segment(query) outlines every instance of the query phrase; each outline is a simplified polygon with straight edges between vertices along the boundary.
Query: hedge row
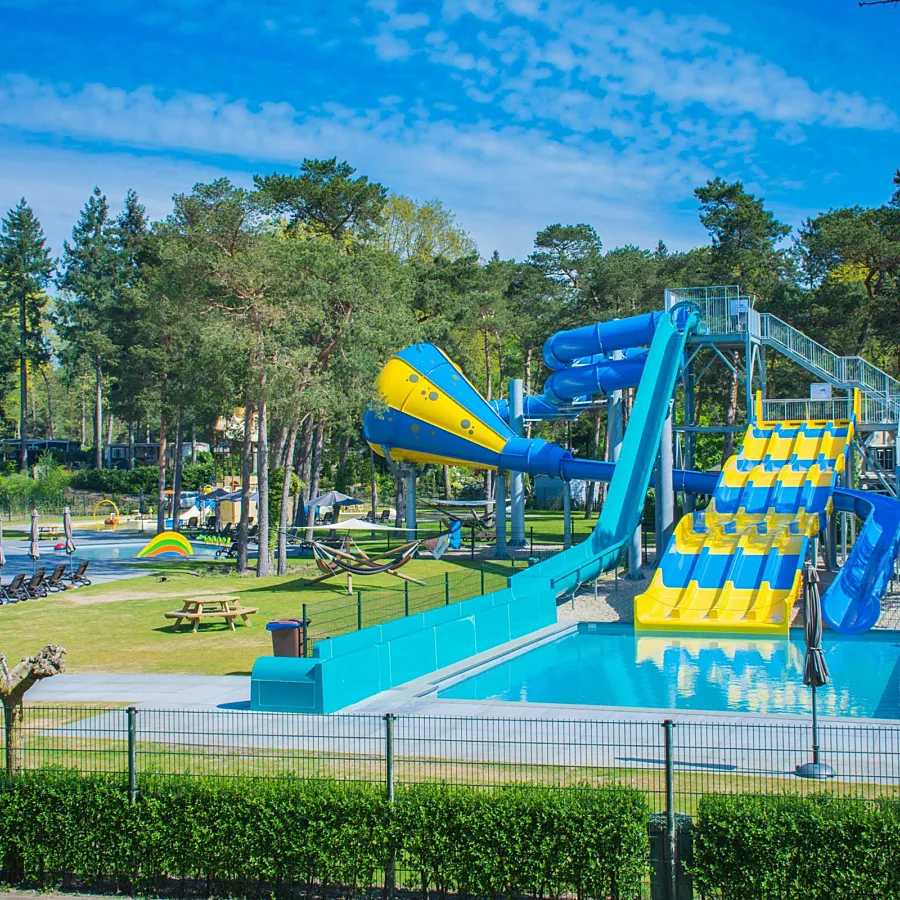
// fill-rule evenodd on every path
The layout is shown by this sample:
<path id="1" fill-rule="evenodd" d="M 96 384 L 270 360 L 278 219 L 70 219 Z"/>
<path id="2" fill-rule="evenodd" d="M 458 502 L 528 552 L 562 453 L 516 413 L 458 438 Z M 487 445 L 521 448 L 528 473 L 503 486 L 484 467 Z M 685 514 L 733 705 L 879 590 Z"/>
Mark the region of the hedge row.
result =
<path id="1" fill-rule="evenodd" d="M 87 887 L 111 878 L 119 889 L 153 892 L 168 878 L 204 881 L 203 891 L 266 894 L 286 888 L 307 890 L 314 884 L 351 897 L 362 896 L 382 883 L 384 871 L 394 856 L 401 885 L 414 889 L 451 891 L 480 896 L 576 896 L 580 898 L 637 898 L 647 865 L 646 804 L 640 793 L 628 788 L 579 788 L 561 792 L 525 787 L 504 787 L 486 791 L 438 786 L 400 788 L 391 807 L 379 786 L 345 782 L 176 778 L 142 779 L 139 801 L 131 805 L 120 779 L 34 771 L 0 783 L 0 854 L 7 879 L 20 884 L 58 885 L 73 876 Z"/>
<path id="2" fill-rule="evenodd" d="M 705 897 L 729 900 L 872 900 L 876 898 L 900 898 L 900 802 L 884 800 L 875 803 L 821 795 L 804 798 L 745 795 L 711 795 L 701 799 L 695 830 L 693 873 L 696 887 Z"/>

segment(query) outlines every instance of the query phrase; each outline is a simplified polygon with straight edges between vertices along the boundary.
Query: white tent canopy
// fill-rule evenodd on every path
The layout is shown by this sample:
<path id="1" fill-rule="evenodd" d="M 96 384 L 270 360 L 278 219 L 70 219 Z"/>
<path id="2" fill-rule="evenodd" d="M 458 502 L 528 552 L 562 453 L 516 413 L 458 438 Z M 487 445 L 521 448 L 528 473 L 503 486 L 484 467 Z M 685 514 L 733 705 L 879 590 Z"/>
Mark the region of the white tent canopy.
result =
<path id="1" fill-rule="evenodd" d="M 327 531 L 334 530 L 369 531 L 383 531 L 387 530 L 394 531 L 407 531 L 408 529 L 402 527 L 398 528 L 386 525 L 376 522 L 375 523 L 355 518 L 351 518 L 331 525 L 318 525 L 314 526 L 314 530 L 323 530 Z"/>

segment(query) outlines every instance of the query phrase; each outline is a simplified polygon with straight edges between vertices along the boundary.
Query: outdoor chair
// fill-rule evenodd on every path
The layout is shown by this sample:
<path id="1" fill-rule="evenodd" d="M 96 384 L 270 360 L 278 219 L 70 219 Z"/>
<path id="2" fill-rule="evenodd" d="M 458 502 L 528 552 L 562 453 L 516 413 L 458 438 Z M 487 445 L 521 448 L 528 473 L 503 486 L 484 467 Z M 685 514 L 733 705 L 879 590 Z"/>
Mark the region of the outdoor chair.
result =
<path id="1" fill-rule="evenodd" d="M 26 583 L 24 589 L 29 599 L 36 599 L 46 597 L 48 593 L 46 582 L 46 570 L 40 566 Z"/>
<path id="2" fill-rule="evenodd" d="M 20 573 L 13 577 L 10 583 L 4 587 L 0 587 L 0 597 L 2 597 L 4 603 L 14 603 L 28 599 L 24 589 L 25 575 Z"/>
<path id="3" fill-rule="evenodd" d="M 193 516 L 188 518 L 186 525 L 186 528 L 190 530 L 196 530 L 199 526 L 199 517 Z"/>
<path id="4" fill-rule="evenodd" d="M 233 526 L 231 522 L 226 522 L 221 532 L 221 536 L 229 536 L 232 532 Z"/>
<path id="5" fill-rule="evenodd" d="M 86 577 L 86 573 L 89 565 L 89 560 L 82 560 L 72 575 L 64 575 L 65 580 L 69 581 L 74 586 L 83 585 L 87 586 L 91 584 L 91 580 Z"/>
<path id="6" fill-rule="evenodd" d="M 218 547 L 214 554 L 215 558 L 224 558 L 233 559 L 237 557 L 238 545 L 237 541 L 232 541 L 230 545 Z"/>
<path id="7" fill-rule="evenodd" d="M 380 522 L 384 523 L 389 521 L 391 517 L 390 510 L 386 509 L 382 511 L 380 518 Z"/>
<path id="8" fill-rule="evenodd" d="M 47 591 L 55 593 L 68 589 L 63 580 L 68 567 L 64 564 L 58 564 L 46 583 Z"/>

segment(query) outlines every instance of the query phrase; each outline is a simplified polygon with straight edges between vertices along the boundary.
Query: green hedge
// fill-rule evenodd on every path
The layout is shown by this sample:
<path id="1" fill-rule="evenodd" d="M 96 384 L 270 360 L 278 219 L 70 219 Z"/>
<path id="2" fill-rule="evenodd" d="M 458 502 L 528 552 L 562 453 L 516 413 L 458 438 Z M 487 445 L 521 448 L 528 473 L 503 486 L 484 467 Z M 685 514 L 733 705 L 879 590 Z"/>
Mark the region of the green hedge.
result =
<path id="1" fill-rule="evenodd" d="M 509 786 L 486 791 L 438 786 L 399 789 L 392 809 L 379 785 L 326 781 L 201 779 L 187 777 L 142 779 L 139 801 L 131 805 L 120 778 L 41 771 L 0 782 L 0 856 L 8 881 L 52 887 L 73 876 L 89 887 L 110 878 L 118 889 L 152 892 L 167 878 L 202 880 L 204 891 L 267 894 L 284 887 L 306 890 L 314 883 L 359 898 L 382 883 L 385 866 L 395 856 L 400 880 L 411 887 L 459 891 L 477 896 L 575 894 L 581 898 L 637 898 L 646 865 L 646 805 L 640 793 L 627 788 L 581 788 L 559 791 Z"/>
<path id="2" fill-rule="evenodd" d="M 821 795 L 803 798 L 744 795 L 713 795 L 701 799 L 695 833 L 693 872 L 696 886 L 704 896 L 724 900 L 868 900 L 875 898 L 900 898 L 900 803 L 894 801 L 869 802 Z"/>

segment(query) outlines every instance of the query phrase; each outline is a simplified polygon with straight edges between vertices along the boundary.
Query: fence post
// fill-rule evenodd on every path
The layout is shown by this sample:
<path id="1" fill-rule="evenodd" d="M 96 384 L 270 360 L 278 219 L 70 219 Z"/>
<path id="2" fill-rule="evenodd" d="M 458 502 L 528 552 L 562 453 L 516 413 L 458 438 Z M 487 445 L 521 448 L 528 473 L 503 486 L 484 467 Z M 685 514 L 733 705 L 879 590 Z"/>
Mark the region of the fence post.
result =
<path id="1" fill-rule="evenodd" d="M 388 713 L 384 715 L 385 729 L 385 770 L 387 802 L 392 808 L 395 800 L 394 775 L 394 714 Z M 395 893 L 396 859 L 393 851 L 388 860 L 385 873 L 385 897 L 391 900 Z"/>
<path id="2" fill-rule="evenodd" d="M 449 572 L 444 572 L 445 592 L 445 605 L 450 605 L 450 583 Z"/>
<path id="3" fill-rule="evenodd" d="M 361 630 L 363 626 L 362 625 L 363 612 L 362 603 L 362 597 L 361 590 L 357 590 L 357 630 Z"/>
<path id="4" fill-rule="evenodd" d="M 664 732 L 665 784 L 666 796 L 666 840 L 665 867 L 667 890 L 667 895 L 670 900 L 676 900 L 676 837 L 674 799 L 673 730 L 674 722 L 670 719 L 665 719 L 662 725 Z"/>
<path id="5" fill-rule="evenodd" d="M 136 717 L 137 709 L 133 706 L 129 706 L 126 711 L 127 717 L 128 761 L 128 788 L 129 802 L 132 804 L 136 803 L 138 794 L 137 777 L 136 752 Z"/>
<path id="6" fill-rule="evenodd" d="M 485 572 L 484 563 L 482 562 L 480 566 L 480 585 L 481 595 L 485 595 Z"/>
<path id="7" fill-rule="evenodd" d="M 532 525 L 530 528 L 530 556 L 533 556 L 534 552 L 534 528 Z"/>
<path id="8" fill-rule="evenodd" d="M 303 645 L 303 657 L 309 656 L 308 639 L 308 630 L 307 603 L 302 604 L 301 634 Z"/>
<path id="9" fill-rule="evenodd" d="M 409 582 L 404 580 L 404 615 L 408 617 L 409 615 Z"/>

